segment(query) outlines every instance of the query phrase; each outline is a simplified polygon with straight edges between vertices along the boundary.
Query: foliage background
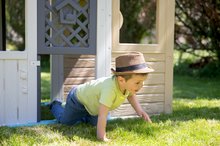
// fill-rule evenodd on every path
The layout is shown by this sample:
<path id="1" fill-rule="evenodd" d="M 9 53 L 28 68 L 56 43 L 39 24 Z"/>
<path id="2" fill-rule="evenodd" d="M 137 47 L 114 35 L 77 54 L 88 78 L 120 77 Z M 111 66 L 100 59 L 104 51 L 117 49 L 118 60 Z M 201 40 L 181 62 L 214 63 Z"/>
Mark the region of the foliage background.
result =
<path id="1" fill-rule="evenodd" d="M 203 77 L 203 76 L 214 77 L 218 76 L 220 72 L 220 0 L 175 0 L 176 5 L 175 10 L 175 50 L 178 50 L 178 60 L 176 64 L 174 64 L 174 70 L 176 73 L 185 74 L 187 73 L 194 76 Z M 120 41 L 128 43 L 156 43 L 156 0 L 139 0 L 135 1 L 131 0 L 120 0 L 120 8 L 124 18 L 124 22 L 120 32 Z M 7 33 L 6 35 L 8 48 L 13 48 L 16 50 L 24 50 L 25 46 L 25 31 L 24 33 L 25 25 L 25 0 L 5 0 L 6 4 L 6 19 Z M 188 60 L 183 59 L 185 54 L 193 56 L 192 59 Z M 49 62 L 49 57 L 42 56 L 43 61 Z M 47 62 L 42 64 L 48 64 Z"/>

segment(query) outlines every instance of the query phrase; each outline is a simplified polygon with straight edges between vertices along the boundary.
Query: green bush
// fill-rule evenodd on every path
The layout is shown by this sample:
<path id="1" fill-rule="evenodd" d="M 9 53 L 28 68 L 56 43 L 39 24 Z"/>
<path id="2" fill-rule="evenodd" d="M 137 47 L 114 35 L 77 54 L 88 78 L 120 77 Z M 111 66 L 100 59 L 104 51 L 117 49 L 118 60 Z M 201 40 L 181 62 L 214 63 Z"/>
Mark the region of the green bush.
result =
<path id="1" fill-rule="evenodd" d="M 201 68 L 191 68 L 189 67 L 190 61 L 188 60 L 183 60 L 185 61 L 178 64 L 175 64 L 174 67 L 174 74 L 182 75 L 186 75 L 196 77 L 206 77 L 211 78 L 220 77 L 220 63 L 218 62 L 211 62 L 205 66 Z"/>
<path id="2" fill-rule="evenodd" d="M 198 71 L 198 75 L 201 77 L 216 77 L 220 76 L 220 63 L 218 62 L 212 62 L 206 65 L 206 66 Z"/>
<path id="3" fill-rule="evenodd" d="M 46 72 L 50 72 L 50 55 L 41 55 L 41 71 Z"/>

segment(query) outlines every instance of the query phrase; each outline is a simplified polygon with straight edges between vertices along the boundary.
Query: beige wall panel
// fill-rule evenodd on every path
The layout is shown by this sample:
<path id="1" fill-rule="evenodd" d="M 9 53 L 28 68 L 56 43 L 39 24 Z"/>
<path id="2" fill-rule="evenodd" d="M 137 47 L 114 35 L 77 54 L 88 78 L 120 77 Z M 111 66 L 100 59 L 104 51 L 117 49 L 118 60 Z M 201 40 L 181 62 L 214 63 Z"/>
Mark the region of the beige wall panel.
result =
<path id="1" fill-rule="evenodd" d="M 64 68 L 71 68 L 75 67 L 77 68 L 81 68 L 85 67 L 83 68 L 88 68 L 95 67 L 95 59 L 91 59 L 93 58 L 89 59 L 85 58 L 86 59 L 79 59 L 76 58 L 72 59 L 65 59 Z"/>
<path id="2" fill-rule="evenodd" d="M 69 68 L 71 69 L 64 69 L 64 77 L 70 77 L 68 78 L 73 77 L 94 77 L 95 75 L 95 69 L 93 68 L 71 68 L 73 69 Z"/>
<path id="3" fill-rule="evenodd" d="M 130 51 L 138 51 L 144 53 L 164 53 L 164 48 L 163 48 L 157 44 L 133 44 L 119 43 L 118 45 L 117 43 L 115 47 L 114 45 L 113 51 L 121 51 L 125 52 Z"/>
<path id="4" fill-rule="evenodd" d="M 147 53 L 144 54 L 145 60 L 146 61 L 152 62 L 161 61 L 165 61 L 165 54 L 161 54 L 157 53 L 153 54 L 145 54 Z"/>
<path id="5" fill-rule="evenodd" d="M 165 71 L 165 62 L 147 62 L 147 63 L 149 66 L 150 67 L 154 69 L 154 73 L 164 73 Z"/>
<path id="6" fill-rule="evenodd" d="M 76 77 L 72 78 L 65 78 L 64 83 L 66 85 L 78 85 L 84 83 L 88 81 L 93 80 L 96 78 L 94 77 Z"/>
<path id="7" fill-rule="evenodd" d="M 158 93 L 164 93 L 165 91 L 165 86 L 163 85 L 158 85 L 160 84 L 156 85 L 151 85 L 147 86 L 145 85 L 141 88 L 137 94 L 143 94 Z"/>
<path id="8" fill-rule="evenodd" d="M 160 102 L 164 102 L 164 94 L 142 94 L 140 95 L 136 95 L 136 99 L 137 98 L 139 102 L 143 104 L 144 103 L 150 103 L 148 104 L 153 103 Z M 129 103 L 127 99 L 124 103 L 124 104 L 128 104 Z"/>
<path id="9" fill-rule="evenodd" d="M 159 74 L 149 74 L 147 80 L 146 79 L 144 83 L 145 85 L 158 84 L 164 84 L 165 80 L 164 78 L 164 74 L 160 73 L 162 74 L 157 73 Z"/>
<path id="10" fill-rule="evenodd" d="M 86 78 L 82 78 L 80 81 L 78 78 L 72 79 L 74 78 L 68 78 L 71 79 L 70 84 L 65 84 L 64 88 L 64 92 L 67 92 L 74 86 L 85 83 L 86 82 L 90 81 L 90 80 Z"/>
<path id="11" fill-rule="evenodd" d="M 114 117 L 129 116 L 135 116 L 137 115 L 133 108 L 132 108 L 130 104 L 124 104 L 120 106 L 120 107 L 113 111 L 111 111 L 111 116 Z M 156 103 L 147 103 L 141 104 L 141 105 L 146 112 L 151 115 L 152 114 L 159 114 L 163 112 L 164 108 L 164 104 L 163 102 L 160 102 Z"/>
<path id="12" fill-rule="evenodd" d="M 71 88 L 75 86 L 89 81 L 95 79 L 95 56 L 93 55 L 65 55 L 64 60 L 64 76 L 63 94 L 65 99 L 67 95 Z"/>
<path id="13" fill-rule="evenodd" d="M 144 54 L 145 60 L 145 61 L 154 62 L 165 61 L 165 54 L 159 53 L 149 53 L 145 54 L 147 53 Z M 129 52 L 123 51 L 125 52 L 118 52 L 114 51 L 112 54 L 112 61 L 114 62 L 116 57 L 120 56 L 120 55 L 128 53 Z"/>
<path id="14" fill-rule="evenodd" d="M 139 102 L 143 104 L 144 103 L 153 103 L 160 102 L 164 102 L 164 94 L 140 94 L 142 95 L 138 95 L 136 96 Z"/>
<path id="15" fill-rule="evenodd" d="M 80 58 L 95 58 L 95 55 L 65 55 L 65 57 L 63 58 L 67 59 Z"/>

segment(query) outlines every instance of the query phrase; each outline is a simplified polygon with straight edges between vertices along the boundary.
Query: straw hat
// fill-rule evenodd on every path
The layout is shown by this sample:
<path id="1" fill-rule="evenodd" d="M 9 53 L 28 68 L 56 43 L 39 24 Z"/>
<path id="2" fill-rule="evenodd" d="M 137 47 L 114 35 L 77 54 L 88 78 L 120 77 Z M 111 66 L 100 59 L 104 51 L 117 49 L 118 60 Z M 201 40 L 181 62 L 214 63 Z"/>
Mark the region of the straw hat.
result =
<path id="1" fill-rule="evenodd" d="M 113 74 L 118 75 L 128 74 L 137 73 L 149 73 L 154 71 L 154 69 L 153 69 L 146 64 L 143 54 L 139 52 L 131 52 L 131 53 L 123 55 L 120 56 L 115 59 L 115 63 L 116 69 L 111 69 Z"/>

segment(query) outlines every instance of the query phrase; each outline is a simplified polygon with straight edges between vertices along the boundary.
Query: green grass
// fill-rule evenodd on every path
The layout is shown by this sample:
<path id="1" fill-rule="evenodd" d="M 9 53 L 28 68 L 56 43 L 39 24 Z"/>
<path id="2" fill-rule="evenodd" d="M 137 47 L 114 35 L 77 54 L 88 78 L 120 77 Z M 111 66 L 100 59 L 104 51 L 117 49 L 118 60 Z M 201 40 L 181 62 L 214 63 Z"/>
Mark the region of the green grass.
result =
<path id="1" fill-rule="evenodd" d="M 29 127 L 18 127 L 14 128 L 8 127 L 0 127 L 0 145 L 6 146 L 40 145 L 68 145 L 89 145 L 93 146 L 96 145 L 112 145 L 123 146 L 127 145 L 144 146 L 150 145 L 155 146 L 164 146 L 168 145 L 175 146 L 208 146 L 206 145 L 215 146 L 219 146 L 220 144 L 220 89 L 220 78 L 212 79 L 202 78 L 198 80 L 193 77 L 185 76 L 175 75 L 174 80 L 174 90 L 173 113 L 168 115 L 163 114 L 151 116 L 153 123 L 149 124 L 138 118 L 123 120 L 121 119 L 109 122 L 107 129 L 107 135 L 112 141 L 108 143 L 101 142 L 96 140 L 96 128 L 89 125 L 81 124 L 74 126 L 67 126 L 58 124 L 50 125 L 45 125 Z M 48 78 L 47 74 L 42 76 Z"/>
<path id="2" fill-rule="evenodd" d="M 42 72 L 41 75 L 41 102 L 49 102 L 50 100 L 50 86 L 51 84 L 50 79 L 51 81 L 50 76 L 50 75 L 49 71 L 45 71 L 47 72 Z"/>
<path id="3" fill-rule="evenodd" d="M 187 76 L 175 75 L 174 78 L 174 90 L 173 90 L 175 99 L 176 98 L 193 99 L 220 99 L 220 78 L 216 78 L 212 79 L 208 78 L 198 78 Z"/>

